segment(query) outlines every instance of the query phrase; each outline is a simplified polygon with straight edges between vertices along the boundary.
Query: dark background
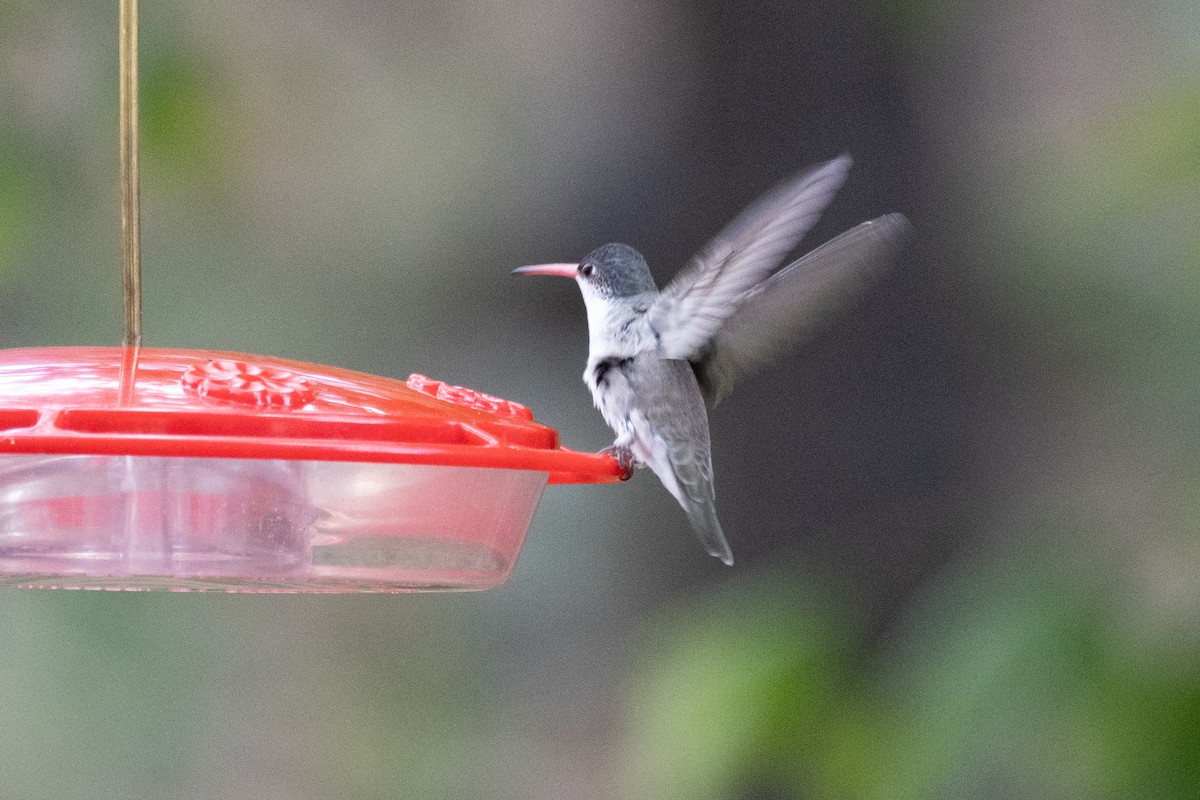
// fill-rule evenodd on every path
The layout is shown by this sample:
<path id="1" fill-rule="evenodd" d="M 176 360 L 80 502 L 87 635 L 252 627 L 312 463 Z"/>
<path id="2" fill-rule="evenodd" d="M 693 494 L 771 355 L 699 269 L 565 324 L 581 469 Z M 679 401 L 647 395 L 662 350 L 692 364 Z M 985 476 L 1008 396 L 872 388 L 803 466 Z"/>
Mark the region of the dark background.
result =
<path id="1" fill-rule="evenodd" d="M 520 264 L 575 259 L 605 241 L 625 241 L 644 252 L 661 283 L 756 194 L 798 169 L 848 151 L 857 165 L 805 247 L 883 212 L 904 211 L 918 232 L 911 248 L 862 300 L 773 367 L 746 382 L 712 417 L 719 508 L 738 563 L 730 570 L 702 553 L 676 504 L 649 473 L 617 486 L 549 488 L 509 584 L 478 595 L 307 597 L 0 592 L 0 746 L 5 796 L 603 798 L 1190 798 L 1200 795 L 1200 547 L 1196 528 L 1200 161 L 1200 17 L 1192 3 L 1044 2 L 511 2 L 145 2 L 141 24 L 145 344 L 265 353 L 399 377 L 415 371 L 526 403 L 574 449 L 597 449 L 612 441 L 580 380 L 587 347 L 582 302 L 569 282 L 517 281 L 507 273 Z M 0 346 L 119 343 L 115 3 L 0 0 Z"/>

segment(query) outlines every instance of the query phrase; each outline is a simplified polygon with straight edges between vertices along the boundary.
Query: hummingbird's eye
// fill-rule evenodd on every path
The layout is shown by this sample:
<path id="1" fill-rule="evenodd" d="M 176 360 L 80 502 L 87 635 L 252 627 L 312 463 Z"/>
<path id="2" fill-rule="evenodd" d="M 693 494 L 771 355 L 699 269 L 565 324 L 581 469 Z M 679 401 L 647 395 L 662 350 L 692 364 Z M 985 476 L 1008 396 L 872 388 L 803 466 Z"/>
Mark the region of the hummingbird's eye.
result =
<path id="1" fill-rule="evenodd" d="M 579 270 L 580 275 L 584 277 L 589 277 L 593 274 L 594 270 L 594 266 L 590 263 L 585 263 L 580 265 Z"/>

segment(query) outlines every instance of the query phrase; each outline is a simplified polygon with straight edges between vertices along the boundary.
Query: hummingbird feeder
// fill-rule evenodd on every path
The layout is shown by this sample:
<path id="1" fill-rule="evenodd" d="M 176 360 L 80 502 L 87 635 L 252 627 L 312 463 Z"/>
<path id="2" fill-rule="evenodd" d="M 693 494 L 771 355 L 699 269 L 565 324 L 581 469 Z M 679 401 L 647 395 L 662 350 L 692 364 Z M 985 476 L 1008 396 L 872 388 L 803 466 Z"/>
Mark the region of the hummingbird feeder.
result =
<path id="1" fill-rule="evenodd" d="M 120 17 L 122 239 L 124 244 L 125 340 L 123 347 L 60 347 L 0 351 L 0 585 L 65 588 L 211 590 L 250 592 L 386 592 L 492 588 L 508 578 L 546 484 L 612 482 L 624 476 L 615 458 L 560 448 L 556 430 L 539 424 L 523 405 L 413 374 L 405 381 L 275 358 L 201 350 L 141 348 L 136 73 L 136 0 L 121 0 Z"/>

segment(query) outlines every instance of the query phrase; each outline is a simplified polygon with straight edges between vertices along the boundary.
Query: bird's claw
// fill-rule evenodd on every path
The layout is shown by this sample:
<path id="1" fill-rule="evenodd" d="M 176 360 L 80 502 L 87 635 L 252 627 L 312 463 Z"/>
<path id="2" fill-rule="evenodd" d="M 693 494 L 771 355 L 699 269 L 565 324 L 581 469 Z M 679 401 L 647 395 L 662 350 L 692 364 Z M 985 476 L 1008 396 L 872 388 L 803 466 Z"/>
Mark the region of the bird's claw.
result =
<path id="1" fill-rule="evenodd" d="M 601 450 L 601 454 L 615 458 L 624 473 L 621 478 L 622 481 L 628 480 L 633 476 L 637 463 L 632 451 L 629 447 L 625 446 L 612 445 Z"/>

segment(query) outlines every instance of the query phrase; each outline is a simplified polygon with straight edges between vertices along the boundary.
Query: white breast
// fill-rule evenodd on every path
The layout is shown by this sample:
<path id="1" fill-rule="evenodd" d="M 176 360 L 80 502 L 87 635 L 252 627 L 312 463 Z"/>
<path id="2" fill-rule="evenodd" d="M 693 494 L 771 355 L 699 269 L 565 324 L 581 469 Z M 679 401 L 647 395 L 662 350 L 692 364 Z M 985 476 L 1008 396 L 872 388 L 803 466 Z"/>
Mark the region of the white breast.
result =
<path id="1" fill-rule="evenodd" d="M 613 356 L 590 357 L 583 378 L 591 393 L 594 404 L 616 436 L 615 445 L 620 446 L 628 445 L 633 435 L 633 430 L 630 418 L 635 402 L 634 394 L 624 370 L 632 359 Z"/>
<path id="2" fill-rule="evenodd" d="M 589 357 L 583 380 L 591 392 L 594 404 L 616 435 L 615 446 L 628 446 L 635 435 L 630 418 L 636 402 L 634 393 L 626 374 L 635 356 L 656 349 L 657 342 L 645 313 L 646 304 L 629 302 L 613 303 L 596 296 L 586 284 L 581 284 L 587 310 L 589 333 Z"/>

